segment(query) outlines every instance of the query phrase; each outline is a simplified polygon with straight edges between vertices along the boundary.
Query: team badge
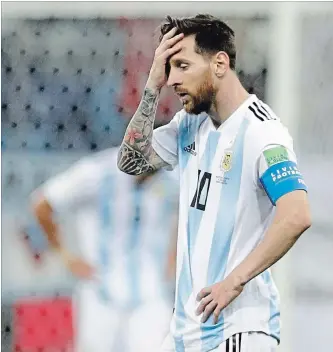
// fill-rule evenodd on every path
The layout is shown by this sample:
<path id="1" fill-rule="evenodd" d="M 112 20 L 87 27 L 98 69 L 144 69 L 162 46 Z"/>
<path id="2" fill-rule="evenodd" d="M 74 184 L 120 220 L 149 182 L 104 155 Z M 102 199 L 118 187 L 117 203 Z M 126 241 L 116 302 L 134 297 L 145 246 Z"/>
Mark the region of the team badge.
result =
<path id="1" fill-rule="evenodd" d="M 225 171 L 226 172 L 230 170 L 232 166 L 232 151 L 226 151 L 222 160 L 221 165 L 221 170 Z"/>

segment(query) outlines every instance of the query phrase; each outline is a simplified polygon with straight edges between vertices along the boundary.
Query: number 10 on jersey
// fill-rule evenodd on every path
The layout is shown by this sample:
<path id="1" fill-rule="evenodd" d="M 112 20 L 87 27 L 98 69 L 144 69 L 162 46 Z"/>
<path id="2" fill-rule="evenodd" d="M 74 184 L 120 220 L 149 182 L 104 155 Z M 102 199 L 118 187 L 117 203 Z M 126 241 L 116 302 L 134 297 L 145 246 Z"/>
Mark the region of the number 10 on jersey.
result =
<path id="1" fill-rule="evenodd" d="M 206 172 L 202 173 L 201 170 L 198 170 L 198 174 L 197 185 L 195 193 L 190 206 L 199 210 L 205 211 L 209 190 L 211 182 L 211 178 L 212 174 L 208 172 Z"/>

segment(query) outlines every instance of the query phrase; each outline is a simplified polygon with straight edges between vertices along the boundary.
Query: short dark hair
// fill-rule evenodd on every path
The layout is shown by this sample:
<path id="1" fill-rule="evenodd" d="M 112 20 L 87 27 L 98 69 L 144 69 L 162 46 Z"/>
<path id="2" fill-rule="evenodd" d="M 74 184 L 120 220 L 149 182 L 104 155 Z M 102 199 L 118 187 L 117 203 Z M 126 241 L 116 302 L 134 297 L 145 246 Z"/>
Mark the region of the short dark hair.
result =
<path id="1" fill-rule="evenodd" d="M 177 28 L 177 34 L 182 33 L 186 36 L 195 34 L 196 52 L 200 54 L 210 54 L 212 55 L 220 51 L 226 52 L 230 60 L 230 68 L 235 71 L 236 62 L 236 58 L 235 35 L 233 30 L 223 21 L 213 16 L 206 14 L 199 14 L 194 17 L 178 18 L 173 18 L 170 16 L 166 16 L 166 22 L 161 25 L 161 29 L 160 42 L 166 33 L 170 31 L 173 27 Z"/>

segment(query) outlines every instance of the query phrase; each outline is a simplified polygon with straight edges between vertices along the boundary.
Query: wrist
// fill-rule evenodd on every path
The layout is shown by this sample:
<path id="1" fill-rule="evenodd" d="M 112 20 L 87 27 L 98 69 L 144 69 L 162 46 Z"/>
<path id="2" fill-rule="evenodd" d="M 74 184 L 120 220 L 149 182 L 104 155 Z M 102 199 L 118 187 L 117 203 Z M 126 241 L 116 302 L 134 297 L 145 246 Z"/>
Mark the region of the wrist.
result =
<path id="1" fill-rule="evenodd" d="M 230 273 L 230 274 L 227 278 L 228 282 L 229 280 L 231 284 L 234 288 L 243 288 L 247 282 L 247 280 L 241 275 L 237 273 Z"/>
<path id="2" fill-rule="evenodd" d="M 146 84 L 145 89 L 149 89 L 153 94 L 159 95 L 161 90 L 161 87 L 160 87 L 151 80 L 149 78 Z"/>

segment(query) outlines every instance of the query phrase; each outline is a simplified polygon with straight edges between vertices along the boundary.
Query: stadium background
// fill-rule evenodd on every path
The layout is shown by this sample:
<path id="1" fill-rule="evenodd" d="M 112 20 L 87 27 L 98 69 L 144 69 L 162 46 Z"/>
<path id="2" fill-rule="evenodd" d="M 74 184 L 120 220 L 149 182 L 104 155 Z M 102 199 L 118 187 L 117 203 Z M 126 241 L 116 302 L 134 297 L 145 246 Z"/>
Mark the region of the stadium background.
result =
<path id="1" fill-rule="evenodd" d="M 2 302 L 1 306 L 3 351 L 24 351 L 36 341 L 40 342 L 35 351 L 45 351 L 52 347 L 64 350 L 63 341 L 71 338 L 69 297 L 74 281 L 51 252 L 33 260 L 23 231 L 32 223 L 27 206 L 29 193 L 43 181 L 64 169 L 83 155 L 119 144 L 126 126 L 137 106 L 148 74 L 156 42 L 156 28 L 166 14 L 185 16 L 200 12 L 211 13 L 228 21 L 236 31 L 238 53 L 237 70 L 246 88 L 268 102 L 289 128 L 293 135 L 301 169 L 309 186 L 314 225 L 299 241 L 294 249 L 273 269 L 282 295 L 283 330 L 282 335 L 284 339 L 279 351 L 286 352 L 328 351 L 333 345 L 333 277 L 331 272 L 333 247 L 332 231 L 333 197 L 332 179 L 333 133 L 333 3 L 267 2 L 139 3 L 117 2 L 2 2 L 2 103 L 2 225 Z M 180 106 L 170 91 L 164 90 L 157 116 L 158 124 L 166 123 Z M 72 240 L 70 228 L 64 222 L 63 228 L 70 245 Z"/>

